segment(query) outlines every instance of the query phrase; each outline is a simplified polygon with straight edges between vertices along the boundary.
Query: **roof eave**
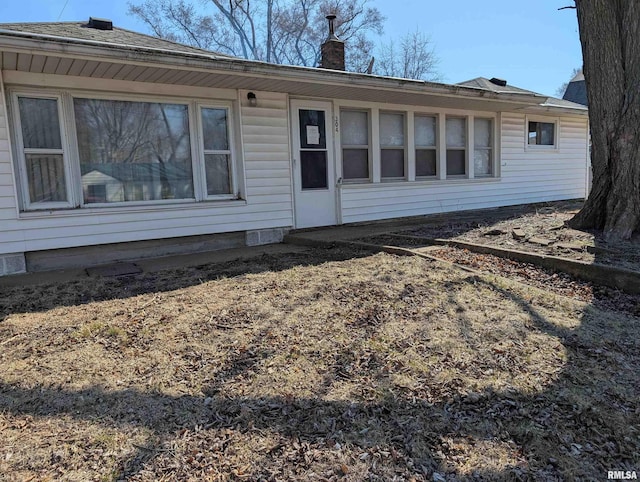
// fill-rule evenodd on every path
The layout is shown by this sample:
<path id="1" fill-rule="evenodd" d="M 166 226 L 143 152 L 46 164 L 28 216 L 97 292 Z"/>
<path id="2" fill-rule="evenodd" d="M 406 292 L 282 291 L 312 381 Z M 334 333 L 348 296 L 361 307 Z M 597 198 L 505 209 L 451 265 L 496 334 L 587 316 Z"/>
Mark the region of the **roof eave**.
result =
<path id="1" fill-rule="evenodd" d="M 402 90 L 408 92 L 460 98 L 469 98 L 488 101 L 497 100 L 527 106 L 540 106 L 545 96 L 515 93 L 498 93 L 478 88 L 417 80 L 378 76 L 353 72 L 336 71 L 311 67 L 279 65 L 256 61 L 236 58 L 224 58 L 211 55 L 118 44 L 13 31 L 0 29 L 0 49 L 37 54 L 54 54 L 64 57 L 79 57 L 90 59 L 125 61 L 165 67 L 194 69 L 204 71 L 219 71 L 232 72 L 237 75 L 263 75 L 302 82 L 321 83 L 387 90 Z"/>

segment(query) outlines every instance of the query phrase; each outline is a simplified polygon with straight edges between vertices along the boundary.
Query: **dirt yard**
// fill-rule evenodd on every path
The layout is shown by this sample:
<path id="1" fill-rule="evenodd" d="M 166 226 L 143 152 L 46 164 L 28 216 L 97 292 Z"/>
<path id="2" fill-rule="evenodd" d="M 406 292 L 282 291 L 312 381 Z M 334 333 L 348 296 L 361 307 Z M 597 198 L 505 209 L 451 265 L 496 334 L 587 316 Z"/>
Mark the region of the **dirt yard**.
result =
<path id="1" fill-rule="evenodd" d="M 503 209 L 488 210 L 480 214 L 475 211 L 471 217 L 467 213 L 452 214 L 450 219 L 445 222 L 430 223 L 398 234 L 418 236 L 428 238 L 452 239 L 518 250 L 616 266 L 640 272 L 640 237 L 627 242 L 608 242 L 598 233 L 571 229 L 564 224 L 581 208 L 581 202 L 557 202 Z"/>
<path id="2" fill-rule="evenodd" d="M 640 470 L 640 318 L 597 303 L 598 292 L 577 300 L 491 274 L 476 276 L 443 264 L 419 258 L 334 249 L 275 256 L 125 278 L 10 289 L 0 292 L 0 480 L 263 480 L 430 481 L 479 480 L 604 480 L 607 470 Z"/>

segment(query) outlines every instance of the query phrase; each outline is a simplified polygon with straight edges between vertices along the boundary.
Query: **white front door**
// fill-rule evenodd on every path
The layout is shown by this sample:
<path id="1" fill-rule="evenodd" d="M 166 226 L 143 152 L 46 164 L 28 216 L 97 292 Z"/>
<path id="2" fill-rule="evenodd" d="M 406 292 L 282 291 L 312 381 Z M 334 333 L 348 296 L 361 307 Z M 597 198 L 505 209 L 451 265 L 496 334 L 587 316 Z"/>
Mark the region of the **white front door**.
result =
<path id="1" fill-rule="evenodd" d="M 291 104 L 292 119 L 293 165 L 296 228 L 304 228 L 322 226 L 328 226 L 337 224 L 336 204 L 336 188 L 333 140 L 331 125 L 332 113 L 331 103 L 316 101 L 303 101 L 293 100 Z"/>

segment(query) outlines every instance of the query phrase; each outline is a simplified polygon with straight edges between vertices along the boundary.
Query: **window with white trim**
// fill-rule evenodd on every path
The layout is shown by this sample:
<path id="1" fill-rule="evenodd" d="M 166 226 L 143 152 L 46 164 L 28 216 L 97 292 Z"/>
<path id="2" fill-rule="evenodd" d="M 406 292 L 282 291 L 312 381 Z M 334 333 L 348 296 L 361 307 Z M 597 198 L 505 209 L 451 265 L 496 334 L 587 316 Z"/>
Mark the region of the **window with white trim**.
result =
<path id="1" fill-rule="evenodd" d="M 557 122 L 547 122 L 535 120 L 528 120 L 527 143 L 528 147 L 555 148 L 556 146 Z"/>
<path id="2" fill-rule="evenodd" d="M 380 126 L 380 148 L 381 180 L 402 180 L 406 178 L 405 169 L 406 160 L 405 151 L 405 117 L 403 113 L 396 113 L 382 112 L 379 114 Z"/>
<path id="3" fill-rule="evenodd" d="M 171 199 L 194 199 L 188 105 L 151 102 L 74 98 L 75 129 L 84 204 L 166 200 Z M 95 196 L 93 185 L 105 185 L 105 196 Z"/>
<path id="4" fill-rule="evenodd" d="M 148 204 L 186 200 L 233 199 L 236 190 L 231 103 L 201 104 L 196 102 L 144 100 L 95 97 L 64 92 L 48 95 L 13 92 L 12 98 L 15 133 L 23 201 L 22 206 L 25 210 Z"/>
<path id="5" fill-rule="evenodd" d="M 437 174 L 438 169 L 437 148 L 437 116 L 416 115 L 414 119 L 415 159 L 416 178 L 434 178 Z"/>
<path id="6" fill-rule="evenodd" d="M 466 136 L 467 125 L 467 120 L 463 117 L 446 117 L 446 176 L 466 176 L 467 134 Z"/>
<path id="7" fill-rule="evenodd" d="M 65 159 L 66 154 L 63 141 L 62 123 L 59 105 L 60 99 L 55 97 L 16 96 L 17 107 L 15 115 L 18 120 L 20 127 L 16 133 L 20 150 L 19 155 L 21 162 L 22 181 L 24 204 L 30 208 L 61 208 L 71 206 L 68 182 L 69 174 L 67 170 Z"/>
<path id="8" fill-rule="evenodd" d="M 200 111 L 202 124 L 202 133 L 206 187 L 207 197 L 231 194 L 233 187 L 232 164 L 232 155 L 229 131 L 229 108 L 201 107 Z"/>
<path id="9" fill-rule="evenodd" d="M 500 132 L 496 129 L 497 116 L 488 112 L 455 113 L 447 111 L 435 111 L 413 109 L 405 111 L 366 110 L 353 107 L 340 107 L 340 130 L 344 181 L 369 182 L 411 181 L 426 182 L 450 180 L 494 178 L 499 176 L 499 152 L 496 148 Z M 377 139 L 372 139 L 371 131 L 378 133 Z M 355 163 L 356 158 L 360 160 L 360 164 Z"/>
<path id="10" fill-rule="evenodd" d="M 474 177 L 488 177 L 493 175 L 493 121 L 489 118 L 474 117 Z"/>
<path id="11" fill-rule="evenodd" d="M 341 137 L 342 159 L 342 176 L 345 181 L 370 181 L 370 166 L 369 121 L 369 112 L 364 110 L 342 109 L 340 113 Z"/>

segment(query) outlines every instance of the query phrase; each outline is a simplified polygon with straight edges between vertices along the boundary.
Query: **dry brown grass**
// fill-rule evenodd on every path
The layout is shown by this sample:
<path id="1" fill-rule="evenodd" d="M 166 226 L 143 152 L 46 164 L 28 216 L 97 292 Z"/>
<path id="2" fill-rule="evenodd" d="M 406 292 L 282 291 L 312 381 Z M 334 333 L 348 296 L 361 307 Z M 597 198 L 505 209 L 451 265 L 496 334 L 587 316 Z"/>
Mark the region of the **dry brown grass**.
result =
<path id="1" fill-rule="evenodd" d="M 638 468 L 640 444 L 639 320 L 495 277 L 477 277 L 428 260 L 334 250 L 303 252 L 116 280 L 97 280 L 93 286 L 78 283 L 8 290 L 0 294 L 0 425 L 0 474 L 7 480 L 433 480 L 441 476 L 450 480 L 603 479 L 608 468 Z"/>

